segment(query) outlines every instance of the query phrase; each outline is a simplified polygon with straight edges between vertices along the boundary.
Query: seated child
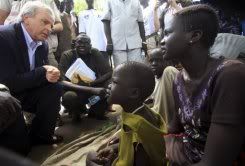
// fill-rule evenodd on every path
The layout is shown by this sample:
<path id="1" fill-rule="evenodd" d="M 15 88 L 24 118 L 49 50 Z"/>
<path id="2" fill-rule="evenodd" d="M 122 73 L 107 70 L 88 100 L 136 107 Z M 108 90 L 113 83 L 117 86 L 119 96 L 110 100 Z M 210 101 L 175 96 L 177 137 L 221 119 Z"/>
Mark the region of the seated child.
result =
<path id="1" fill-rule="evenodd" d="M 162 135 L 167 132 L 164 129 L 164 124 L 162 118 L 143 103 L 148 96 L 153 92 L 155 83 L 154 80 L 154 75 L 149 67 L 141 63 L 135 62 L 129 62 L 120 65 L 114 70 L 112 78 L 112 84 L 110 88 L 110 95 L 107 101 L 111 104 L 117 104 L 121 105 L 123 109 L 122 114 L 121 130 L 119 138 L 119 143 L 107 146 L 106 148 L 98 152 L 91 152 L 87 158 L 87 165 L 109 165 L 132 166 L 150 166 L 148 165 L 157 166 L 162 166 L 166 165 L 165 154 L 165 143 Z"/>
<path id="2" fill-rule="evenodd" d="M 173 117 L 173 113 L 175 109 L 175 107 L 172 89 L 173 89 L 173 82 L 178 72 L 176 68 L 171 66 L 172 64 L 171 62 L 164 59 L 164 54 L 161 48 L 156 48 L 149 51 L 149 63 L 152 70 L 155 76 L 155 88 L 153 92 L 146 102 L 149 105 L 151 100 L 153 103 L 153 107 L 152 105 L 151 109 L 160 114 L 166 123 L 167 124 L 169 124 Z"/>

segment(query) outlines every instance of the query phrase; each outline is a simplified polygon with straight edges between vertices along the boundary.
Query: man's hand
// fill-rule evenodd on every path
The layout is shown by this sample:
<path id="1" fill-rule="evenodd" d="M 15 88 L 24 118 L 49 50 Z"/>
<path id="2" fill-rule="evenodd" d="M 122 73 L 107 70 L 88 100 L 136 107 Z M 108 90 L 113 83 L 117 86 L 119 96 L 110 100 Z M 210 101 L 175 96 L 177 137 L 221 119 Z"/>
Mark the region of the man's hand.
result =
<path id="1" fill-rule="evenodd" d="M 148 54 L 147 51 L 147 43 L 146 42 L 142 42 L 142 50 L 144 51 L 146 58 Z"/>
<path id="2" fill-rule="evenodd" d="M 76 84 L 83 86 L 90 86 L 90 84 L 83 81 L 79 75 L 78 73 L 76 76 L 77 80 L 78 78 L 78 83 Z"/>
<path id="3" fill-rule="evenodd" d="M 93 88 L 93 94 L 99 96 L 103 98 L 107 95 L 107 92 L 105 88 Z"/>
<path id="4" fill-rule="evenodd" d="M 59 80 L 60 76 L 60 71 L 55 67 L 48 65 L 44 65 L 46 66 L 42 66 L 46 69 L 46 79 L 49 81 L 47 82 L 55 83 Z"/>
<path id="5" fill-rule="evenodd" d="M 106 49 L 107 52 L 109 56 L 112 55 L 113 51 L 113 44 L 112 43 L 108 43 Z"/>

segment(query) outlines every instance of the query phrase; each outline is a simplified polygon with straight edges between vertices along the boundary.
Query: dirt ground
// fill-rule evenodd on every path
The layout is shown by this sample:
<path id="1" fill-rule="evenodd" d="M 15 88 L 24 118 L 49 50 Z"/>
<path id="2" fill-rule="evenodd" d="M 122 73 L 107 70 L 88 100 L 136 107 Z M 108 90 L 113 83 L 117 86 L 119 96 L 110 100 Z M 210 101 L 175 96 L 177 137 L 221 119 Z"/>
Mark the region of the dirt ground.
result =
<path id="1" fill-rule="evenodd" d="M 37 163 L 37 164 L 41 164 L 51 155 L 60 148 L 78 138 L 86 134 L 102 129 L 102 127 L 105 127 L 113 123 L 116 123 L 118 117 L 120 113 L 120 107 L 116 106 L 113 106 L 113 109 L 118 110 L 115 112 L 109 112 L 105 115 L 108 117 L 108 120 L 98 120 L 86 117 L 87 116 L 82 116 L 82 118 L 81 122 L 75 123 L 73 123 L 67 113 L 66 114 L 62 114 L 62 119 L 64 123 L 64 125 L 56 129 L 55 133 L 60 135 L 64 137 L 64 141 L 63 142 L 59 144 L 47 145 L 42 145 L 34 146 L 29 154 L 27 158 Z"/>

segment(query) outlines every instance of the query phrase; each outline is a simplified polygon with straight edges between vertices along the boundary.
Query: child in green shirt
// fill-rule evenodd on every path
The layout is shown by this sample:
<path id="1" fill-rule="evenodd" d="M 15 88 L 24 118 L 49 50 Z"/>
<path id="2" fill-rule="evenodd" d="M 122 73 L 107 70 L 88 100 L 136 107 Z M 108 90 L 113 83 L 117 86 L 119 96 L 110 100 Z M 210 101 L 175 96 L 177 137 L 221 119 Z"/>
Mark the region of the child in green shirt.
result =
<path id="1" fill-rule="evenodd" d="M 162 166 L 166 165 L 165 154 L 165 144 L 163 136 L 165 132 L 165 127 L 161 116 L 150 109 L 150 108 L 143 104 L 146 98 L 153 92 L 155 83 L 154 79 L 154 75 L 150 67 L 138 62 L 128 62 L 118 66 L 113 72 L 112 83 L 110 89 L 110 95 L 107 101 L 111 104 L 117 104 L 121 105 L 123 109 L 122 113 L 121 130 L 119 138 L 119 144 L 110 145 L 101 151 L 89 154 L 87 160 L 87 165 L 93 166 L 100 165 L 133 166 L 147 166 L 151 165 L 158 166 Z"/>

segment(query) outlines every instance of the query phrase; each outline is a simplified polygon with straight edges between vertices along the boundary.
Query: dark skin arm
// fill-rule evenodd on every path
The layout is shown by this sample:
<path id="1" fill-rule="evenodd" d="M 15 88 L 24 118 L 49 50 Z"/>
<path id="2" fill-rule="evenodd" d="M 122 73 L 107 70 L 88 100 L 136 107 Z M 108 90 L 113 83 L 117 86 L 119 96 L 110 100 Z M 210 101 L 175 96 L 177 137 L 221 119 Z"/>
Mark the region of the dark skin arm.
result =
<path id="1" fill-rule="evenodd" d="M 143 44 L 142 42 L 142 49 L 144 50 L 145 54 L 146 56 L 147 54 L 147 46 L 145 42 L 146 42 L 145 31 L 144 27 L 144 23 L 142 22 L 138 22 L 140 34 Z"/>
<path id="2" fill-rule="evenodd" d="M 75 91 L 79 93 L 86 93 L 100 96 L 101 97 L 105 97 L 106 95 L 106 89 L 104 88 L 96 88 L 92 87 L 82 86 L 75 84 L 72 83 L 67 81 L 63 81 L 59 83 L 61 84 L 59 85 L 62 85 L 65 90 L 71 90 Z"/>
<path id="3" fill-rule="evenodd" d="M 199 163 L 192 165 L 195 166 L 216 166 L 220 165 L 225 166 L 231 166 L 233 162 L 236 158 L 238 155 L 238 153 L 242 146 L 245 136 L 244 126 L 241 125 L 240 127 L 236 126 L 219 124 L 212 124 L 210 128 L 207 140 L 205 147 L 205 153 L 202 159 Z"/>
<path id="4" fill-rule="evenodd" d="M 102 76 L 94 81 L 90 83 L 90 86 L 95 86 L 102 83 L 111 78 L 112 74 L 112 71 L 111 71 L 107 73 Z"/>
<path id="5" fill-rule="evenodd" d="M 112 42 L 111 33 L 110 21 L 108 20 L 103 20 L 105 34 L 107 39 L 107 48 L 106 48 L 109 55 L 111 55 L 113 50 L 113 46 Z"/>
<path id="6" fill-rule="evenodd" d="M 144 25 L 144 22 L 138 22 L 140 34 L 142 41 L 143 42 L 147 41 L 146 40 L 145 33 Z"/>

